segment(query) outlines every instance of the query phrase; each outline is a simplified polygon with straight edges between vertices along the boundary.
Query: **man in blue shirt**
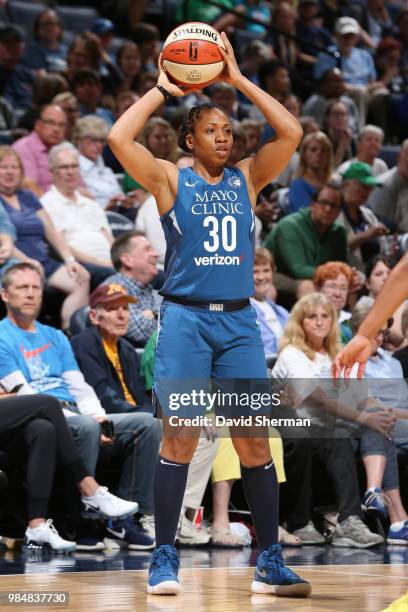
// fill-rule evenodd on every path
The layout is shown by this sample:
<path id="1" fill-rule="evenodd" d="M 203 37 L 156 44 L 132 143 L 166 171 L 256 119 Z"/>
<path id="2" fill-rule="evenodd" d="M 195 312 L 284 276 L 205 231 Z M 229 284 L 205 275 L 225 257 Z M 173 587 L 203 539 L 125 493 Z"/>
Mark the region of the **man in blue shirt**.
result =
<path id="1" fill-rule="evenodd" d="M 314 70 L 314 78 L 319 81 L 326 71 L 338 67 L 341 71 L 347 86 L 346 93 L 352 97 L 359 108 L 361 121 L 364 125 L 368 104 L 373 96 L 386 91 L 383 83 L 378 80 L 372 55 L 367 50 L 356 47 L 360 37 L 360 27 L 357 21 L 351 17 L 341 17 L 336 21 L 335 30 L 336 45 L 328 48 L 329 51 L 337 51 L 339 55 L 338 59 L 325 53 L 319 53 Z"/>
<path id="2" fill-rule="evenodd" d="M 67 423 L 79 448 L 80 456 L 90 473 L 94 475 L 101 444 L 111 454 L 120 454 L 125 457 L 118 486 L 118 496 L 138 503 L 141 514 L 153 514 L 152 492 L 153 472 L 157 459 L 161 434 L 161 428 L 157 420 L 149 413 L 109 414 L 109 420 L 92 387 L 86 383 L 75 360 L 69 341 L 61 331 L 40 323 L 36 319 L 42 303 L 43 280 L 36 267 L 30 264 L 21 263 L 13 266 L 3 275 L 3 286 L 1 296 L 7 307 L 7 317 L 0 322 L 0 385 L 8 392 L 18 385 L 22 385 L 21 394 L 45 393 L 58 398 L 67 418 Z M 146 549 L 154 547 L 154 540 L 146 534 L 138 520 L 124 519 L 106 525 L 108 533 L 121 534 L 119 545 L 135 549 Z M 114 432 L 104 430 L 110 420 L 113 424 Z"/>

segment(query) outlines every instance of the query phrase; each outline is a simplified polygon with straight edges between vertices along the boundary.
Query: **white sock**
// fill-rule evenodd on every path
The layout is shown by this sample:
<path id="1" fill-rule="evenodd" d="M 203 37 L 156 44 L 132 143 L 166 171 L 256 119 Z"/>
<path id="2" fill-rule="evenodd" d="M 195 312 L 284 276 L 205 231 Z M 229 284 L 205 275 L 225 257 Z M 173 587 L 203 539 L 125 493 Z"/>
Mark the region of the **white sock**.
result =
<path id="1" fill-rule="evenodd" d="M 390 525 L 390 529 L 393 531 L 397 531 L 403 528 L 405 521 L 397 521 L 399 522 L 395 522 Z"/>

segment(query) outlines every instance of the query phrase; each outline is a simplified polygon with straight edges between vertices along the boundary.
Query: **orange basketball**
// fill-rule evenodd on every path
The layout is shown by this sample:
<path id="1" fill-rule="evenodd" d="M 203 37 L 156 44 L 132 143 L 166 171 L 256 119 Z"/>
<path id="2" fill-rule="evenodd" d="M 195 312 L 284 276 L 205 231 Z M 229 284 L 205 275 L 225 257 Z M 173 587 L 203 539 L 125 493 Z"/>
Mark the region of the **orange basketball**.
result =
<path id="1" fill-rule="evenodd" d="M 224 59 L 218 47 L 224 48 L 224 44 L 219 33 L 213 27 L 201 22 L 189 22 L 176 27 L 169 35 L 164 44 L 162 53 L 163 65 L 171 80 L 185 89 L 200 89 L 217 80 L 224 68 Z"/>

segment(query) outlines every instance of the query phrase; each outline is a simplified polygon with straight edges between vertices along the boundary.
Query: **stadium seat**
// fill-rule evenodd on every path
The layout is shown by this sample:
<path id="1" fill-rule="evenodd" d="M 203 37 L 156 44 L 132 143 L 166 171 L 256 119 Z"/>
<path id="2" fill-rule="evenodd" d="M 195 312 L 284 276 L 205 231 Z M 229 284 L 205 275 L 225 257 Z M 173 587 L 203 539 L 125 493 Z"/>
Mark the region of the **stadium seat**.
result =
<path id="1" fill-rule="evenodd" d="M 9 0 L 7 7 L 7 11 L 11 21 L 26 30 L 27 37 L 30 38 L 34 21 L 38 14 L 49 7 L 45 4 L 34 3 L 30 1 L 16 0 Z"/>
<path id="2" fill-rule="evenodd" d="M 379 157 L 386 162 L 389 168 L 393 167 L 397 164 L 397 160 L 400 148 L 400 145 L 384 145 L 379 153 Z"/>
<path id="3" fill-rule="evenodd" d="M 115 238 L 126 232 L 130 231 L 134 229 L 134 224 L 127 218 L 119 213 L 111 211 L 106 211 L 106 215 L 113 235 Z"/>
<path id="4" fill-rule="evenodd" d="M 56 7 L 65 29 L 75 32 L 81 32 L 90 29 L 95 20 L 100 17 L 99 13 L 94 7 L 70 6 L 59 5 Z"/>
<path id="5" fill-rule="evenodd" d="M 70 322 L 69 328 L 70 336 L 73 336 L 80 333 L 82 331 L 87 327 L 91 325 L 89 318 L 89 310 L 90 310 L 89 306 L 83 306 L 74 312 L 71 317 Z"/>

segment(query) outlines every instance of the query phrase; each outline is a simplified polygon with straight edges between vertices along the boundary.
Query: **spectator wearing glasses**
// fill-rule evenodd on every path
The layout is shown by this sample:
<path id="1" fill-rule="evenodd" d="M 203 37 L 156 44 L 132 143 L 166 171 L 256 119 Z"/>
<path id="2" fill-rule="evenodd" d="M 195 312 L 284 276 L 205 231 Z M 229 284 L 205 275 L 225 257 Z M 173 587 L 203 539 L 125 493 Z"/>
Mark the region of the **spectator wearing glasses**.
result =
<path id="1" fill-rule="evenodd" d="M 31 69 L 36 70 L 42 69 L 50 73 L 63 72 L 67 68 L 66 57 L 68 50 L 66 45 L 62 42 L 63 28 L 59 17 L 55 10 L 49 9 L 45 9 L 39 13 L 34 21 L 33 28 L 33 39 L 26 47 L 22 60 L 23 65 Z"/>
<path id="2" fill-rule="evenodd" d="M 63 110 L 58 105 L 50 104 L 43 107 L 34 125 L 34 130 L 13 144 L 13 147 L 20 157 L 23 164 L 26 181 L 26 186 L 30 188 L 36 195 L 40 196 L 50 188 L 53 181 L 48 162 L 48 155 L 49 151 L 52 147 L 61 143 L 65 139 L 65 135 L 67 124 L 67 119 Z"/>
<path id="3" fill-rule="evenodd" d="M 353 275 L 353 269 L 344 262 L 333 261 L 321 265 L 316 269 L 313 280 L 316 290 L 324 294 L 330 301 L 334 307 L 337 313 L 341 339 L 342 344 L 346 344 L 352 337 L 351 329 L 346 322 L 350 319 L 351 314 L 343 308 L 346 306 L 349 292 L 351 288 L 358 288 L 361 283 L 360 278 L 358 273 Z"/>
<path id="4" fill-rule="evenodd" d="M 79 103 L 76 97 L 70 92 L 66 91 L 57 95 L 52 99 L 51 103 L 59 106 L 63 110 L 66 115 L 67 121 L 66 134 L 66 138 L 69 142 L 72 140 L 73 130 L 76 122 L 80 115 Z"/>
<path id="5" fill-rule="evenodd" d="M 41 203 L 51 218 L 57 230 L 63 233 L 64 237 L 74 256 L 91 274 L 93 287 L 97 286 L 109 275 L 113 272 L 110 254 L 110 246 L 113 240 L 108 221 L 104 212 L 96 201 L 88 197 L 83 196 L 78 189 L 81 181 L 78 152 L 71 143 L 62 143 L 50 151 L 49 162 L 53 178 L 53 184 L 51 188 L 41 199 Z"/>
<path id="6" fill-rule="evenodd" d="M 341 195 L 338 187 L 332 184 L 327 184 L 318 189 L 310 206 L 302 209 L 296 213 L 286 216 L 277 223 L 265 241 L 265 246 L 270 250 L 274 257 L 277 271 L 275 278 L 275 283 L 278 290 L 280 301 L 285 298 L 285 306 L 290 307 L 294 299 L 314 290 L 312 279 L 315 272 L 316 267 L 329 261 L 347 261 L 347 237 L 345 229 L 335 222 L 341 210 Z"/>
<path id="7" fill-rule="evenodd" d="M 343 209 L 339 217 L 339 222 L 346 228 L 348 236 L 349 256 L 349 263 L 364 272 L 365 263 L 372 257 L 380 253 L 382 249 L 381 237 L 389 233 L 387 227 L 379 221 L 375 214 L 365 205 L 374 186 L 381 184 L 381 180 L 374 176 L 370 165 L 356 160 L 351 164 L 343 175 L 342 191 L 343 203 Z"/>
<path id="8" fill-rule="evenodd" d="M 18 260 L 29 262 L 37 266 L 45 276 L 48 285 L 60 290 L 66 295 L 61 311 L 61 319 L 63 330 L 68 328 L 71 315 L 79 308 L 87 304 L 89 292 L 89 274 L 76 260 L 61 234 L 57 232 L 49 216 L 42 206 L 38 199 L 32 192 L 21 187 L 24 177 L 22 163 L 17 153 L 11 147 L 4 145 L 0 147 L 0 201 L 16 229 L 17 237 L 13 254 Z M 47 243 L 51 245 L 62 261 L 58 261 L 48 254 Z"/>
<path id="9" fill-rule="evenodd" d="M 105 165 L 102 155 L 103 148 L 104 148 L 109 130 L 108 126 L 102 118 L 95 115 L 87 115 L 79 119 L 75 125 L 74 134 L 74 141 L 78 148 L 79 154 L 80 172 L 86 186 L 102 209 L 112 209 L 118 204 L 125 204 L 129 199 L 131 207 L 134 200 L 125 196 L 112 170 Z"/>

